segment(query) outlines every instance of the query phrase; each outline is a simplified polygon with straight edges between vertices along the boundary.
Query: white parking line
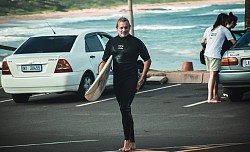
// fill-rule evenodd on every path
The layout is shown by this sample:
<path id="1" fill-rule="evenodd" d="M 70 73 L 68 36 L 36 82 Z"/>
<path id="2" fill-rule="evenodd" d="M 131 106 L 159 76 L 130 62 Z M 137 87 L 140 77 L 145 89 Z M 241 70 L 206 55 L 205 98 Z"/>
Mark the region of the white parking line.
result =
<path id="1" fill-rule="evenodd" d="M 140 94 L 150 92 L 164 89 L 174 87 L 179 86 L 182 84 L 177 84 L 175 85 L 167 86 L 154 89 L 143 91 L 137 93 L 135 94 Z M 76 105 L 76 107 L 80 107 L 94 104 L 102 102 L 112 100 L 116 98 L 114 97 L 110 98 L 106 98 L 108 99 L 99 100 L 94 102 L 85 103 L 85 104 Z"/>
<path id="2" fill-rule="evenodd" d="M 4 100 L 0 101 L 0 103 L 9 102 L 7 101 L 12 101 L 14 99 L 6 99 L 8 100 Z"/>
<path id="3" fill-rule="evenodd" d="M 202 104 L 207 103 L 207 100 L 203 101 L 192 104 L 184 106 L 186 108 L 192 107 L 198 105 Z"/>
<path id="4" fill-rule="evenodd" d="M 53 145 L 64 144 L 77 143 L 92 142 L 97 142 L 100 140 L 80 140 L 78 141 L 63 141 L 59 142 L 43 143 L 36 143 L 28 144 L 16 145 L 4 146 L 0 146 L 0 149 L 4 148 L 8 148 L 23 147 L 38 146 L 49 145 Z"/>
<path id="5" fill-rule="evenodd" d="M 93 102 L 86 103 L 84 104 L 76 105 L 76 107 L 80 107 L 94 104 L 102 102 L 111 100 L 117 98 L 115 97 L 111 97 L 113 98 L 109 98 L 101 100 L 100 100 Z"/>
<path id="6" fill-rule="evenodd" d="M 182 84 L 177 84 L 175 85 L 167 86 L 154 89 L 143 91 L 136 93 L 138 94 L 150 92 L 164 89 L 168 88 L 177 87 L 175 86 L 179 86 Z"/>
<path id="7" fill-rule="evenodd" d="M 205 103 L 208 103 L 206 99 L 205 101 L 203 101 L 192 104 L 184 106 L 183 107 L 187 108 L 191 107 Z M 221 97 L 221 99 L 226 99 L 226 97 Z"/>

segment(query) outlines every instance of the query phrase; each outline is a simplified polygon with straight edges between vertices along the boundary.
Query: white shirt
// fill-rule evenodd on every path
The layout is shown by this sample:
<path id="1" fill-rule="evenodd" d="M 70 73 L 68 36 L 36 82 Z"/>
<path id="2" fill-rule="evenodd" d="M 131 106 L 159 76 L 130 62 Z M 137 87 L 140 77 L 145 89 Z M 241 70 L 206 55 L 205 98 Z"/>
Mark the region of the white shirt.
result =
<path id="1" fill-rule="evenodd" d="M 231 40 L 234 39 L 229 30 L 225 27 L 221 25 L 211 31 L 213 27 L 212 26 L 206 29 L 203 36 L 206 40 L 206 42 L 207 42 L 205 51 L 204 55 L 210 57 L 214 58 L 221 59 L 221 54 L 222 46 L 225 40 L 225 37 L 227 40 Z"/>

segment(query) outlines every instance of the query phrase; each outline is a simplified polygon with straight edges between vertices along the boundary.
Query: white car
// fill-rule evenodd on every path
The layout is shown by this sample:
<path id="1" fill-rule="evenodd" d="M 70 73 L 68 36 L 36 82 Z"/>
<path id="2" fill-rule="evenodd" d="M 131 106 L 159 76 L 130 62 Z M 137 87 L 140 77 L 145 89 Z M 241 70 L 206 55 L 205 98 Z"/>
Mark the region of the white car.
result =
<path id="1" fill-rule="evenodd" d="M 225 93 L 227 93 L 230 100 L 234 102 L 239 101 L 241 101 L 245 93 L 250 91 L 250 31 L 247 31 L 229 50 L 225 52 L 221 61 L 221 70 L 219 73 L 219 81 L 222 85 L 224 89 Z"/>
<path id="2" fill-rule="evenodd" d="M 34 36 L 31 37 L 23 43 L 9 56 L 4 59 L 2 65 L 2 72 L 1 81 L 4 91 L 11 94 L 14 101 L 18 103 L 23 102 L 27 102 L 32 94 L 43 93 L 52 93 L 75 92 L 79 99 L 84 99 L 84 93 L 91 85 L 97 76 L 98 74 L 98 67 L 103 55 L 105 45 L 112 36 L 104 32 L 84 32 L 86 33 L 74 34 L 53 34 Z M 107 85 L 108 86 L 112 86 L 113 82 L 112 70 Z M 142 61 L 138 61 L 138 72 L 141 73 L 143 65 Z"/>

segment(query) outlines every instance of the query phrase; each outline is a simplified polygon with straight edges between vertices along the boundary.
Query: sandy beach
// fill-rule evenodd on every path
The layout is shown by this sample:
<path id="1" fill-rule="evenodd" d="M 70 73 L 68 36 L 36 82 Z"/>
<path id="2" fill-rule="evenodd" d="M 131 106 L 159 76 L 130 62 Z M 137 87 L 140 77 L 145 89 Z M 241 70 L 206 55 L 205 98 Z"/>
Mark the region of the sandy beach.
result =
<path id="1" fill-rule="evenodd" d="M 64 12 L 52 12 L 39 14 L 25 15 L 20 15 L 4 16 L 0 16 L 0 24 L 3 23 L 14 21 L 27 20 L 38 20 L 49 19 L 53 18 L 78 17 L 101 16 L 114 14 L 118 14 L 122 13 L 127 12 L 129 6 L 125 5 L 124 6 L 114 7 L 107 9 L 98 9 L 94 8 L 92 9 L 85 9 L 72 11 Z M 228 4 L 239 3 L 243 3 L 246 1 L 244 0 L 203 0 L 201 1 L 180 2 L 170 3 L 151 4 L 147 4 L 133 5 L 133 13 L 137 13 L 145 11 L 152 9 L 166 8 L 171 7 L 177 7 L 198 6 L 204 5 L 219 4 Z"/>

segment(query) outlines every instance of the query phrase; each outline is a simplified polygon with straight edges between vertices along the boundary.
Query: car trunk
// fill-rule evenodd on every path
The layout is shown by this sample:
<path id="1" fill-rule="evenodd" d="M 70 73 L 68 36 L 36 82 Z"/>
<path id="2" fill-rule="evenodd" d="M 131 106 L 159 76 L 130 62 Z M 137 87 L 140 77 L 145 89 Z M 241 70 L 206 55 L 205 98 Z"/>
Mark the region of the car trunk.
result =
<path id="1" fill-rule="evenodd" d="M 230 69 L 233 70 L 250 70 L 250 51 L 248 50 L 239 50 L 233 51 L 235 50 L 231 50 L 229 51 L 228 52 L 228 57 L 234 57 L 238 59 L 238 65 L 230 65 Z"/>
<path id="2" fill-rule="evenodd" d="M 36 54 L 38 55 L 32 54 L 22 54 L 20 55 L 15 55 L 8 58 L 7 57 L 7 62 L 11 72 L 12 76 L 17 78 L 32 77 L 47 77 L 51 76 L 54 72 L 59 58 L 61 56 L 58 54 L 53 54 L 55 55 L 49 54 Z"/>

